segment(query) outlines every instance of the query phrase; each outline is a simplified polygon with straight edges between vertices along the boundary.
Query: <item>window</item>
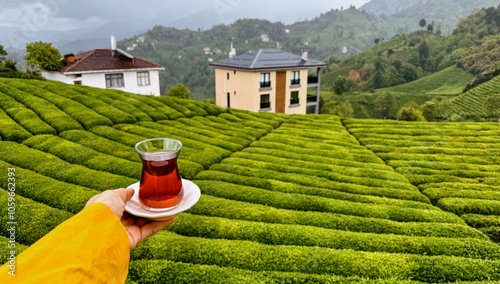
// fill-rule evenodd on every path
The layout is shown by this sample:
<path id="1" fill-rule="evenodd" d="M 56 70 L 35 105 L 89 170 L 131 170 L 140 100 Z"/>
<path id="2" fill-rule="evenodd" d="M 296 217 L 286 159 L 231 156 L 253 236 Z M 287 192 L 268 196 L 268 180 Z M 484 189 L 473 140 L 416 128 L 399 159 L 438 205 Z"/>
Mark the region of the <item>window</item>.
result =
<path id="1" fill-rule="evenodd" d="M 82 85 L 82 81 L 80 80 L 76 81 L 74 81 L 74 85 Z"/>
<path id="2" fill-rule="evenodd" d="M 123 73 L 118 73 L 120 74 L 107 74 L 105 75 L 106 81 L 106 87 L 108 88 L 123 87 L 124 85 Z"/>
<path id="3" fill-rule="evenodd" d="M 299 104 L 299 92 L 297 91 L 293 91 L 292 93 L 291 91 L 291 95 L 290 104 L 292 105 Z"/>
<path id="4" fill-rule="evenodd" d="M 260 108 L 263 109 L 270 108 L 270 95 L 268 94 L 263 94 L 265 95 L 261 95 L 260 100 Z"/>
<path id="5" fill-rule="evenodd" d="M 261 73 L 260 87 L 263 88 L 269 87 L 271 86 L 270 77 L 270 73 Z"/>
<path id="6" fill-rule="evenodd" d="M 229 80 L 230 79 L 230 75 L 228 71 L 227 76 L 227 80 Z"/>
<path id="7" fill-rule="evenodd" d="M 230 108 L 230 94 L 228 91 L 227 96 L 227 108 Z"/>
<path id="8" fill-rule="evenodd" d="M 300 71 L 292 71 L 291 74 L 291 85 L 299 85 L 300 83 Z"/>
<path id="9" fill-rule="evenodd" d="M 139 86 L 149 86 L 150 84 L 150 74 L 147 70 L 146 72 L 137 72 L 138 87 Z"/>

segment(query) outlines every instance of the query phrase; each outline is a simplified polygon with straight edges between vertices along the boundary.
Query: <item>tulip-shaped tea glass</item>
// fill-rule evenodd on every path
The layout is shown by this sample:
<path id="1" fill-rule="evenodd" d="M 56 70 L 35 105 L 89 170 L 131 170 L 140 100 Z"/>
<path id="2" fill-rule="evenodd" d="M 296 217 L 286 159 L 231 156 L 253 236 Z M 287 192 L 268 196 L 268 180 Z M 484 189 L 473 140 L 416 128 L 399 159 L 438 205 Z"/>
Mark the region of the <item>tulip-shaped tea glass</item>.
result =
<path id="1" fill-rule="evenodd" d="M 165 211 L 174 208 L 181 202 L 184 193 L 182 183 L 177 165 L 177 159 L 183 144 L 178 140 L 166 138 L 155 138 L 142 141 L 136 144 L 135 148 L 141 159 L 143 164 L 139 190 L 139 200 L 143 207 L 149 210 L 156 211 Z"/>

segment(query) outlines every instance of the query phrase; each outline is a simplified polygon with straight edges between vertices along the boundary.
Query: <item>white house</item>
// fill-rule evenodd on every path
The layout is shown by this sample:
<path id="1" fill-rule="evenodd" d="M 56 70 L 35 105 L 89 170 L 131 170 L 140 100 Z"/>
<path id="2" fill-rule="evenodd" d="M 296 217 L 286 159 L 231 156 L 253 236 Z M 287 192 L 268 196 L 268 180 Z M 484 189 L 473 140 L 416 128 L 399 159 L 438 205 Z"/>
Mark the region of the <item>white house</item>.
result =
<path id="1" fill-rule="evenodd" d="M 112 36 L 111 49 L 96 49 L 81 53 L 76 55 L 68 54 L 64 56 L 65 61 L 65 65 L 59 72 L 47 71 L 42 71 L 42 76 L 47 79 L 51 80 L 60 81 L 69 84 L 82 85 L 103 88 L 110 88 L 138 94 L 160 96 L 160 92 L 159 71 L 166 69 L 155 63 L 131 55 L 126 52 L 116 48 L 116 43 Z"/>

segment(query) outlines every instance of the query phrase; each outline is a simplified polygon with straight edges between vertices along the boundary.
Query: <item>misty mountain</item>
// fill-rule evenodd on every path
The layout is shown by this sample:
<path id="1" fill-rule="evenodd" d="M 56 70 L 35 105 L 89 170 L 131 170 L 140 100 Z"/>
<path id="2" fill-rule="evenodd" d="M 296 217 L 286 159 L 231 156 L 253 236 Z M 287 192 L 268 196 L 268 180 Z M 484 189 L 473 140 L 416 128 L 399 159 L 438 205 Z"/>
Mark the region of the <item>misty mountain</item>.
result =
<path id="1" fill-rule="evenodd" d="M 403 1 L 399 0 L 373 0 L 358 8 L 362 10 L 380 15 L 381 14 L 390 15 L 395 14 L 402 10 L 418 4 L 422 2 L 422 0 L 407 0 Z"/>

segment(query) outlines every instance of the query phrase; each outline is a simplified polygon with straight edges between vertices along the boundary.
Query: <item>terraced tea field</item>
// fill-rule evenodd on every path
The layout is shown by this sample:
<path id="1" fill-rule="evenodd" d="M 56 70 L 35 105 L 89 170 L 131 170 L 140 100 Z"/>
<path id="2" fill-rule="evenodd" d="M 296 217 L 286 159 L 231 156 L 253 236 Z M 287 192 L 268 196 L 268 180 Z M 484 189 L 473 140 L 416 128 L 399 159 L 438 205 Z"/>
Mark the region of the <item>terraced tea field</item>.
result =
<path id="1" fill-rule="evenodd" d="M 479 223 L 500 221 L 495 211 L 468 212 L 471 205 L 463 202 L 496 202 L 495 191 L 499 186 L 498 172 L 500 128 L 497 124 L 409 124 L 355 120 L 343 122 L 335 116 L 295 116 L 226 110 L 204 103 L 167 97 L 158 98 L 49 82 L 0 79 L 0 172 L 6 173 L 0 181 L 0 198 L 7 198 L 7 168 L 16 168 L 17 217 L 19 225 L 16 238 L 21 249 L 29 246 L 60 223 L 80 211 L 89 198 L 103 190 L 128 186 L 140 178 L 141 163 L 133 147 L 137 142 L 147 138 L 168 136 L 181 140 L 184 145 L 179 161 L 181 175 L 199 185 L 203 197 L 189 212 L 180 214 L 173 225 L 143 242 L 131 254 L 129 282 L 146 283 L 436 283 L 477 281 L 484 283 L 500 281 L 500 247 L 488 238 L 493 229 L 484 229 Z M 406 153 L 397 149 L 419 149 L 420 140 L 408 133 L 423 130 L 437 140 L 420 153 Z M 8 236 L 6 221 L 7 202 L 1 202 L 1 235 Z M 0 256 L 5 260 L 7 252 L 7 237 L 0 237 Z M 432 150 L 435 158 L 403 159 L 407 154 L 426 158 Z M 394 132 L 407 130 L 399 141 Z"/>

